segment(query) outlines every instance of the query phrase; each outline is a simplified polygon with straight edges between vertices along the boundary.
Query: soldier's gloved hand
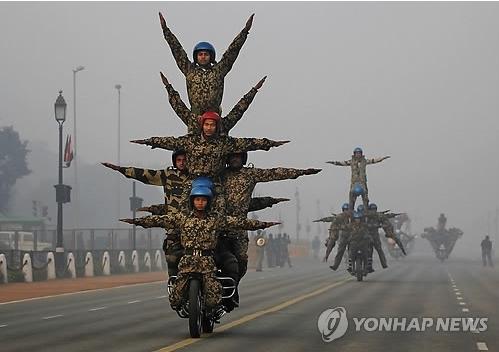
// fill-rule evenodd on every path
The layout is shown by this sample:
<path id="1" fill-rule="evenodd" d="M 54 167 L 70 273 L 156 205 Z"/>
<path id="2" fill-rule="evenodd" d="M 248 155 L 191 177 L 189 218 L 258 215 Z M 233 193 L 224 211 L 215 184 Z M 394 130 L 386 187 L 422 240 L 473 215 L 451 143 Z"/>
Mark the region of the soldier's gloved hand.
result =
<path id="1" fill-rule="evenodd" d="M 170 85 L 169 81 L 167 79 L 161 71 L 160 74 L 162 81 L 165 86 L 165 87 Z"/>
<path id="2" fill-rule="evenodd" d="M 321 169 L 310 168 L 306 169 L 305 174 L 306 175 L 310 175 L 319 173 L 319 172 L 323 170 Z"/>
<path id="3" fill-rule="evenodd" d="M 253 13 L 247 21 L 244 29 L 244 30 L 247 34 L 248 33 L 252 26 L 254 15 Z M 166 26 L 166 23 L 165 24 Z"/>
<path id="4" fill-rule="evenodd" d="M 265 81 L 267 77 L 268 76 L 264 76 L 254 87 L 257 91 L 258 90 L 263 86 L 263 84 Z"/>
<path id="5" fill-rule="evenodd" d="M 105 166 L 114 170 L 119 170 L 120 168 L 120 167 L 111 163 L 105 162 L 100 163 L 104 166 Z"/>
<path id="6" fill-rule="evenodd" d="M 264 222 L 264 224 L 265 228 L 266 228 L 277 225 L 281 224 L 281 222 Z"/>
<path id="7" fill-rule="evenodd" d="M 276 147 L 286 144 L 290 142 L 291 141 L 288 140 L 284 141 L 275 141 L 273 144 L 274 147 Z"/>
<path id="8" fill-rule="evenodd" d="M 286 198 L 275 198 L 275 200 L 277 203 L 286 201 L 290 201 L 290 199 Z"/>
<path id="9" fill-rule="evenodd" d="M 167 26 L 166 21 L 160 11 L 159 14 L 161 26 L 163 30 L 163 31 L 167 30 Z"/>
<path id="10" fill-rule="evenodd" d="M 119 219 L 119 221 L 131 224 L 135 224 L 135 219 L 125 218 L 121 218 L 123 219 Z"/>

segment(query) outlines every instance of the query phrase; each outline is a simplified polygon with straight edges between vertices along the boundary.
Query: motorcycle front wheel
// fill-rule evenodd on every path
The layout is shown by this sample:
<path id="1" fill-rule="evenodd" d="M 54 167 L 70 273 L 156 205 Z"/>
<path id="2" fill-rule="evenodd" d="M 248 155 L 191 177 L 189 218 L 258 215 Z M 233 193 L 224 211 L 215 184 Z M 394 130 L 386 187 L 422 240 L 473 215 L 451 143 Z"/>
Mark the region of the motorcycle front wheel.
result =
<path id="1" fill-rule="evenodd" d="M 202 322 L 201 292 L 201 284 L 200 280 L 196 279 L 191 279 L 189 287 L 189 330 L 191 338 L 199 338 L 201 334 Z"/>

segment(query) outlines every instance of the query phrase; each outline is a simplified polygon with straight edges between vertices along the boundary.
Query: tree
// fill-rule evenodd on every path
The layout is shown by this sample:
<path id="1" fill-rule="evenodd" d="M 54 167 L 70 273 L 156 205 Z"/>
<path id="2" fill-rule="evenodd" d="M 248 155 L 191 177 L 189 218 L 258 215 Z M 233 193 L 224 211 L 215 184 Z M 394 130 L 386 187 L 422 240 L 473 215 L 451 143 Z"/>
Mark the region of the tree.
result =
<path id="1" fill-rule="evenodd" d="M 26 159 L 27 155 L 30 151 L 27 148 L 28 141 L 21 141 L 18 132 L 14 130 L 12 126 L 0 128 L 0 211 L 5 211 L 7 209 L 11 194 L 11 191 L 17 180 L 32 172 L 28 168 Z"/>

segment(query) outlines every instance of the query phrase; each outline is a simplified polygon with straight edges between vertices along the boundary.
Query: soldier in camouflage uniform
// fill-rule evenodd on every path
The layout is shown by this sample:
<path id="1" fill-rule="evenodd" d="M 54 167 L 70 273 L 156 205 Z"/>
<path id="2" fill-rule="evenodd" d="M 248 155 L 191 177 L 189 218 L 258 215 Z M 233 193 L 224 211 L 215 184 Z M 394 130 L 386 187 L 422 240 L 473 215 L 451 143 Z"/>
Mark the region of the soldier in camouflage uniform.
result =
<path id="1" fill-rule="evenodd" d="M 168 27 L 164 18 L 161 13 L 159 15 L 164 37 L 170 47 L 178 67 L 185 76 L 188 96 L 192 111 L 196 116 L 208 111 L 215 111 L 221 114 L 221 105 L 223 94 L 225 77 L 231 69 L 244 43 L 251 28 L 254 14 L 249 18 L 244 29 L 240 32 L 232 42 L 224 54 L 219 62 L 215 62 L 215 50 L 212 45 L 206 42 L 197 43 L 193 51 L 193 63 L 189 60 L 185 51 L 178 40 Z"/>
<path id="2" fill-rule="evenodd" d="M 367 159 L 364 157 L 362 149 L 357 147 L 355 148 L 351 159 L 344 161 L 328 161 L 328 163 L 338 166 L 351 166 L 351 187 L 349 197 L 349 208 L 353 211 L 355 203 L 356 197 L 354 190 L 354 186 L 358 184 L 362 186 L 364 193 L 362 194 L 363 206 L 367 209 L 369 201 L 368 194 L 367 181 L 366 166 L 372 164 L 378 163 L 391 157 L 387 156 L 378 158 L 373 158 Z"/>
<path id="3" fill-rule="evenodd" d="M 333 270 L 337 270 L 341 262 L 346 247 L 351 241 L 364 240 L 365 236 L 369 232 L 368 226 L 366 222 L 365 216 L 357 212 L 352 213 L 348 212 L 348 218 L 347 223 L 341 225 L 341 230 L 343 231 L 342 236 L 338 250 L 334 263 L 330 268 Z M 351 268 L 349 265 L 349 271 Z"/>
<path id="4" fill-rule="evenodd" d="M 326 253 L 323 261 L 326 262 L 328 258 L 338 239 L 340 239 L 340 241 L 335 259 L 335 265 L 338 261 L 338 267 L 345 252 L 349 239 L 349 234 L 347 230 L 347 226 L 350 222 L 351 218 L 349 209 L 347 203 L 342 205 L 342 213 L 335 216 L 330 226 L 329 232 L 329 236 L 326 242 Z"/>
<path id="5" fill-rule="evenodd" d="M 172 162 L 174 166 L 163 170 L 157 170 L 118 166 L 110 163 L 102 163 L 103 165 L 112 169 L 118 171 L 128 178 L 135 179 L 145 184 L 163 186 L 164 191 L 165 203 L 155 211 L 165 214 L 174 213 L 181 211 L 181 204 L 180 202 L 182 193 L 188 181 L 188 173 L 185 164 L 185 152 L 181 150 L 176 150 L 172 155 Z M 176 275 L 178 270 L 178 264 L 183 253 L 183 249 L 180 243 L 179 233 L 177 228 L 171 228 L 166 231 L 166 237 L 163 244 L 163 248 L 167 264 L 169 276 Z"/>
<path id="6" fill-rule="evenodd" d="M 384 269 L 388 267 L 386 259 L 381 243 L 378 230 L 382 228 L 385 233 L 385 237 L 393 239 L 399 246 L 404 254 L 405 256 L 405 250 L 400 240 L 396 235 L 392 224 L 389 220 L 390 214 L 387 214 L 377 211 L 377 204 L 371 203 L 368 208 L 367 215 L 367 224 L 369 229 L 369 233 L 371 236 L 373 241 L 373 245 L 370 249 L 370 261 L 368 262 L 369 266 L 368 268 L 369 272 L 373 272 L 372 264 L 373 248 L 374 247 L 378 253 L 379 258 L 381 264 Z"/>
<path id="7" fill-rule="evenodd" d="M 243 167 L 247 163 L 248 153 L 234 153 L 229 155 L 227 164 L 228 166 L 223 178 L 226 201 L 226 211 L 227 215 L 242 217 L 246 217 L 248 213 L 252 194 L 257 183 L 291 179 L 295 179 L 301 176 L 316 174 L 322 170 L 310 168 L 308 169 L 278 168 L 264 169 L 252 167 Z M 231 236 L 231 243 L 233 252 L 236 256 L 239 263 L 240 277 L 244 276 L 247 270 L 248 257 L 247 255 L 249 239 L 248 235 L 246 231 L 239 231 Z"/>
<path id="8" fill-rule="evenodd" d="M 255 197 L 251 198 L 249 209 L 249 212 L 257 211 L 272 207 L 274 205 L 284 201 L 288 201 L 291 199 L 283 198 L 275 198 L 267 196 L 265 197 Z M 165 204 L 154 204 L 154 205 L 142 207 L 136 210 L 139 211 L 143 211 L 151 213 L 153 215 L 166 215 L 165 208 Z"/>
<path id="9" fill-rule="evenodd" d="M 171 106 L 177 115 L 188 128 L 188 134 L 200 134 L 199 118 L 198 115 L 190 111 L 182 100 L 179 94 L 168 81 L 166 77 L 161 72 L 161 77 L 167 91 L 169 97 L 169 101 Z M 249 107 L 258 91 L 262 86 L 266 78 L 266 76 L 261 80 L 246 94 L 242 97 L 239 101 L 225 117 L 221 118 L 221 133 L 226 134 L 235 126 Z"/>
<path id="10" fill-rule="evenodd" d="M 135 219 L 120 219 L 122 221 L 148 228 L 153 227 L 169 228 L 176 225 L 180 230 L 181 243 L 186 251 L 179 264 L 179 272 L 169 299 L 173 309 L 179 309 L 184 299 L 190 273 L 201 273 L 203 277 L 203 290 L 206 306 L 212 308 L 221 303 L 222 288 L 215 274 L 216 268 L 213 256 L 218 240 L 218 231 L 229 229 L 239 229 L 254 230 L 266 228 L 278 224 L 274 222 L 263 222 L 255 220 L 225 216 L 208 210 L 212 196 L 211 190 L 206 187 L 194 187 L 191 192 L 191 211 L 188 215 L 181 213 L 170 214 L 159 216 L 153 215 Z"/>
<path id="11" fill-rule="evenodd" d="M 159 148 L 171 150 L 183 149 L 186 153 L 186 166 L 191 176 L 207 176 L 216 179 L 224 172 L 227 157 L 230 153 L 241 152 L 256 150 L 270 150 L 270 148 L 280 146 L 290 141 L 275 141 L 264 138 L 260 139 L 256 138 L 236 138 L 219 135 L 220 115 L 212 113 L 208 114 L 204 113 L 200 122 L 204 132 L 199 135 L 186 135 L 179 137 L 152 137 L 148 139 L 130 141 L 134 143 L 149 145 L 153 148 Z"/>

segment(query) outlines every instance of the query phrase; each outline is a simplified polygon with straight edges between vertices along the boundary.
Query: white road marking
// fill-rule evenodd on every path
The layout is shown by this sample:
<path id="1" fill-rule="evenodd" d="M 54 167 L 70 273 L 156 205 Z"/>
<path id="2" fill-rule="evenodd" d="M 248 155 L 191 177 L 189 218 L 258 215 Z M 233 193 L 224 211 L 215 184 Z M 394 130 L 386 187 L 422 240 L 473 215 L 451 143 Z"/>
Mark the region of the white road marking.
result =
<path id="1" fill-rule="evenodd" d="M 164 296 L 159 296 L 155 298 L 157 299 L 162 299 L 167 297 L 167 295 L 162 295 Z"/>
<path id="2" fill-rule="evenodd" d="M 459 296 L 457 298 L 458 300 L 462 300 L 463 298 Z"/>
<path id="3" fill-rule="evenodd" d="M 94 308 L 88 310 L 90 311 L 96 311 L 105 309 L 108 307 L 98 307 Z"/>
<path id="4" fill-rule="evenodd" d="M 132 301 L 126 303 L 128 304 L 132 304 L 141 302 L 141 300 L 136 300 Z"/>
<path id="5" fill-rule="evenodd" d="M 144 283 L 133 284 L 104 288 L 89 290 L 74 292 L 45 296 L 41 297 L 37 297 L 5 302 L 0 303 L 0 306 L 5 305 L 24 302 L 29 301 L 40 300 L 44 299 L 51 298 L 66 296 L 81 294 L 85 294 L 102 291 L 132 287 L 157 284 L 162 284 L 166 281 L 163 280 L 159 281 L 155 281 Z"/>
<path id="6" fill-rule="evenodd" d="M 477 342 L 477 347 L 479 351 L 488 351 L 488 348 L 485 342 Z"/>
<path id="7" fill-rule="evenodd" d="M 9 325 L 7 324 L 2 324 L 1 326 L 0 324 L 0 328 L 6 327 Z"/>
<path id="8" fill-rule="evenodd" d="M 454 291 L 459 291 L 459 289 L 455 288 L 454 287 Z"/>
<path id="9" fill-rule="evenodd" d="M 462 311 L 465 312 L 469 312 L 469 309 L 467 308 L 462 308 Z"/>
<path id="10" fill-rule="evenodd" d="M 52 316 L 45 317 L 41 318 L 44 320 L 55 319 L 53 318 L 63 317 L 63 315 L 56 315 Z"/>
<path id="11" fill-rule="evenodd" d="M 466 305 L 466 303 L 464 302 L 459 302 L 460 305 Z"/>

